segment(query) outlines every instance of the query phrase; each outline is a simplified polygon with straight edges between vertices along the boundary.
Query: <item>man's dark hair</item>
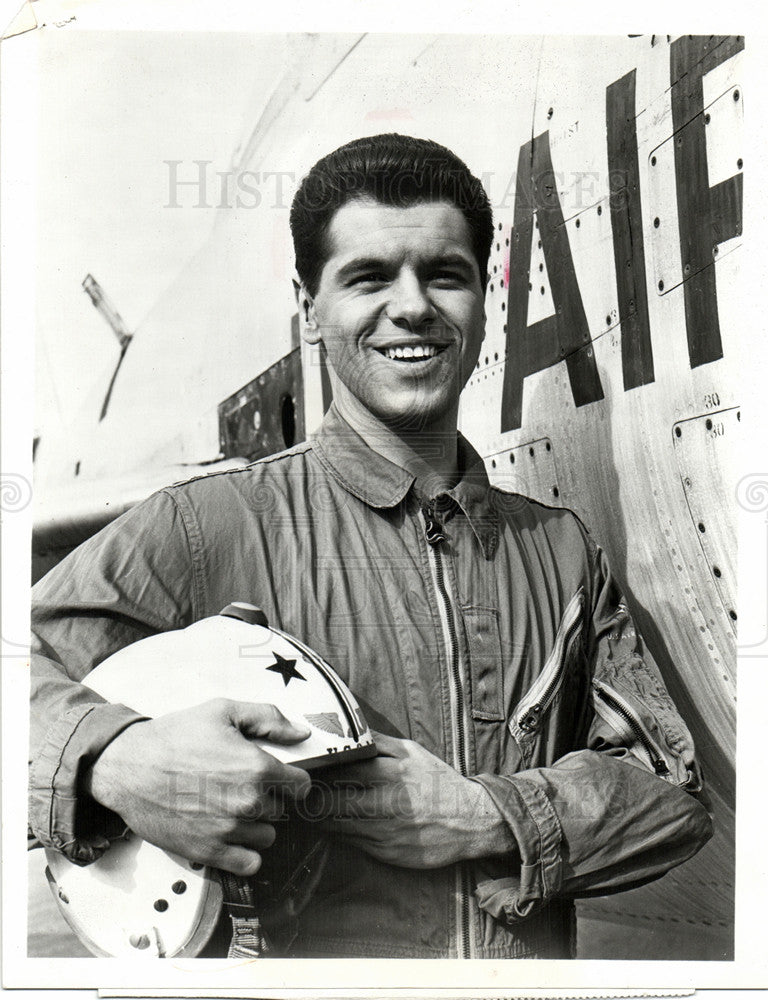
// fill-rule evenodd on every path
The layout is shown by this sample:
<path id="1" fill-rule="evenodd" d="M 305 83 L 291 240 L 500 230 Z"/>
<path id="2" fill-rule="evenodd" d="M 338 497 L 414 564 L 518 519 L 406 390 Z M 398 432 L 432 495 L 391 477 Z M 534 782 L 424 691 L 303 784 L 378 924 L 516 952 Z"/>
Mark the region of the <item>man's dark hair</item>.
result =
<path id="1" fill-rule="evenodd" d="M 328 257 L 327 232 L 335 212 L 353 198 L 370 197 L 387 206 L 406 207 L 425 202 L 446 201 L 457 207 L 466 218 L 483 288 L 486 282 L 488 261 L 493 235 L 492 211 L 488 197 L 480 182 L 454 153 L 434 141 L 391 133 L 356 139 L 335 150 L 318 161 L 303 180 L 293 200 L 290 217 L 298 276 L 312 296 L 317 292 L 323 267 Z"/>

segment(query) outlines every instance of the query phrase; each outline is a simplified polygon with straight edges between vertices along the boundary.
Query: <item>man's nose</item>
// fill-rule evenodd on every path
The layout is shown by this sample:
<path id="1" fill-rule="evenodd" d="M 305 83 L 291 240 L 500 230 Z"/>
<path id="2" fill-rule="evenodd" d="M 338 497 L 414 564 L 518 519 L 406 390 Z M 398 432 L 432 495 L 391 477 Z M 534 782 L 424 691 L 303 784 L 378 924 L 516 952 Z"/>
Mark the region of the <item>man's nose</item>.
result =
<path id="1" fill-rule="evenodd" d="M 387 307 L 387 316 L 394 324 L 414 329 L 434 319 L 436 312 L 425 287 L 415 274 L 402 274 L 390 287 L 390 295 Z"/>

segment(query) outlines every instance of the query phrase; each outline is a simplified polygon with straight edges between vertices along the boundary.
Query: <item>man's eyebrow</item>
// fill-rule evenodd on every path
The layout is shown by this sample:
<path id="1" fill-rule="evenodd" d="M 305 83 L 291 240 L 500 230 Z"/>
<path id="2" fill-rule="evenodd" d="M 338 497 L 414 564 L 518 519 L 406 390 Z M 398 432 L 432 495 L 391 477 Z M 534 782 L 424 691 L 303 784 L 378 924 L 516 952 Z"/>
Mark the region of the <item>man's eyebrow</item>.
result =
<path id="1" fill-rule="evenodd" d="M 385 258 L 368 256 L 364 257 L 355 258 L 348 262 L 339 269 L 338 276 L 343 278 L 363 270 L 379 270 L 387 267 L 388 263 Z"/>
<path id="2" fill-rule="evenodd" d="M 456 253 L 447 253 L 438 255 L 429 261 L 430 264 L 434 263 L 443 266 L 453 266 L 464 267 L 472 270 L 474 261 L 474 258 L 468 254 L 467 255 Z"/>
<path id="3" fill-rule="evenodd" d="M 343 279 L 364 270 L 384 270 L 391 266 L 391 262 L 384 257 L 365 256 L 350 260 L 339 269 L 338 278 Z M 459 267 L 471 271 L 473 267 L 474 257 L 454 252 L 447 252 L 428 257 L 420 263 L 420 266 L 429 268 L 436 266 Z"/>

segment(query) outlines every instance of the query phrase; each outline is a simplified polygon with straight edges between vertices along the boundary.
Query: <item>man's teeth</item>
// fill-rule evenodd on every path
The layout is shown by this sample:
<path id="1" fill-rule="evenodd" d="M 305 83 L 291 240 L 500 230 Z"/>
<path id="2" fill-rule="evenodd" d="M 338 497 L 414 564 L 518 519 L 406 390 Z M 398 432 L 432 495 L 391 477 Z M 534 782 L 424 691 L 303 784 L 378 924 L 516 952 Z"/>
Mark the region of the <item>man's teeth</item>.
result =
<path id="1" fill-rule="evenodd" d="M 386 357 L 390 359 L 424 359 L 434 357 L 438 352 L 437 346 L 433 345 L 417 345 L 415 346 L 395 347 L 385 348 L 383 352 Z"/>

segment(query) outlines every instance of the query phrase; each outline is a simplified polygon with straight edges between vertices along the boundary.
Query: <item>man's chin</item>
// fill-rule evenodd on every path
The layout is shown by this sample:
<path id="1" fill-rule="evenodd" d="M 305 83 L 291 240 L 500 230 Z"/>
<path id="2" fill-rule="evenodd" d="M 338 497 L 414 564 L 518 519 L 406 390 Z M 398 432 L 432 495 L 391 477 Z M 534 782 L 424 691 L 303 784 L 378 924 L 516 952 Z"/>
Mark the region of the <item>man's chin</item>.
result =
<path id="1" fill-rule="evenodd" d="M 379 420 L 390 429 L 399 433 L 406 433 L 410 434 L 451 431 L 455 433 L 456 425 L 455 412 L 449 405 L 428 407 L 407 405 L 399 406 L 392 405 L 381 408 L 380 412 L 376 414 Z"/>

